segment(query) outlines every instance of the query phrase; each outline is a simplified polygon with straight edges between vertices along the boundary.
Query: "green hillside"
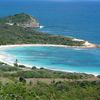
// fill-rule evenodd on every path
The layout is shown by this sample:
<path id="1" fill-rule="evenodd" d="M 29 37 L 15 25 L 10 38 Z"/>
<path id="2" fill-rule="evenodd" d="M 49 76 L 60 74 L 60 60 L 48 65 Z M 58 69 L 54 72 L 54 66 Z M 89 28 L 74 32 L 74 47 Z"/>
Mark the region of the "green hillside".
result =
<path id="1" fill-rule="evenodd" d="M 26 28 L 27 27 L 32 27 L 30 28 L 39 27 L 39 24 L 37 20 L 30 15 L 23 13 L 19 13 L 21 14 L 17 14 L 10 16 L 8 16 L 4 18 L 1 18 L 0 21 L 2 24 L 7 24 L 12 26 L 13 25 L 14 25 Z"/>
<path id="2" fill-rule="evenodd" d="M 13 16 L 9 16 L 2 19 L 0 19 L 0 45 L 11 44 L 33 44 L 37 43 L 42 44 L 59 44 L 63 45 L 76 46 L 81 46 L 83 45 L 85 41 L 72 41 L 73 38 L 66 37 L 62 36 L 52 35 L 46 33 L 40 32 L 35 29 L 29 25 L 27 24 L 32 23 L 36 23 L 36 20 L 34 19 L 29 15 L 23 13 L 21 14 L 17 14 Z M 12 26 L 11 22 L 12 23 L 14 23 Z M 11 23 L 9 24 L 8 22 L 9 22 Z"/>
<path id="3" fill-rule="evenodd" d="M 26 68 L 26 67 L 21 65 L 12 67 L 4 63 L 0 63 L 0 100 L 100 100 L 100 79 L 92 75 L 81 73 L 69 73 L 57 71 L 48 70 L 43 68 L 38 69 L 34 66 L 31 70 L 31 68 Z"/>

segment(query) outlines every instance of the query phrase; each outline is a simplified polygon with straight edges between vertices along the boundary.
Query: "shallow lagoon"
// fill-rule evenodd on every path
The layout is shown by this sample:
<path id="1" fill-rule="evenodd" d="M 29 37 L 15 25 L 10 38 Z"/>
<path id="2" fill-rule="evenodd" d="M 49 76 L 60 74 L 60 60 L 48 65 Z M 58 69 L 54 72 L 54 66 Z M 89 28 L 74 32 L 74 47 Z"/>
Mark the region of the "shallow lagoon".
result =
<path id="1" fill-rule="evenodd" d="M 8 48 L 4 50 L 3 49 L 3 53 L 8 54 L 10 54 L 12 58 L 8 60 L 15 61 L 15 59 L 18 59 L 18 63 L 24 64 L 32 66 L 43 67 L 50 69 L 66 71 L 77 72 L 84 72 L 96 74 L 100 74 L 100 49 L 87 49 L 71 48 L 55 47 L 36 46 L 32 47 L 33 46 L 30 46 L 26 47 L 20 47 Z"/>

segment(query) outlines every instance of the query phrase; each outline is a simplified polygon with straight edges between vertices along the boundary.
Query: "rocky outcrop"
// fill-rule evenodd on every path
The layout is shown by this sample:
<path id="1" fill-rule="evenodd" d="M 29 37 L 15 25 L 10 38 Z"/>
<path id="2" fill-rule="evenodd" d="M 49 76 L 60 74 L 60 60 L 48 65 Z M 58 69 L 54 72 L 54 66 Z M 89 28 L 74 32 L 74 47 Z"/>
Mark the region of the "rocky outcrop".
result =
<path id="1" fill-rule="evenodd" d="M 11 25 L 16 25 L 22 27 L 26 27 L 24 28 L 29 27 L 30 28 L 39 27 L 39 24 L 36 19 L 29 15 L 24 13 L 19 13 L 21 14 L 16 14 L 12 16 L 9 16 L 5 18 L 6 22 L 6 24 Z"/>

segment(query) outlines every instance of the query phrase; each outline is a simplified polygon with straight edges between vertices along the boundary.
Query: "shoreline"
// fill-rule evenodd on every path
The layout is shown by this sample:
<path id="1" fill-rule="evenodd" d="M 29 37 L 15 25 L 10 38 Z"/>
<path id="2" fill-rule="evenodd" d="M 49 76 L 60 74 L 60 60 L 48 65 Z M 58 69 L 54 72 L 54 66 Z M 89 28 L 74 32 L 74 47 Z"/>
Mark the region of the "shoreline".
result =
<path id="1" fill-rule="evenodd" d="M 100 75 L 100 74 L 93 72 L 94 73 L 90 72 L 81 72 L 77 71 L 73 70 L 75 71 L 69 70 L 60 69 L 45 67 L 47 66 L 41 66 L 33 65 L 33 66 L 31 65 L 26 64 L 22 63 L 18 63 L 18 65 L 24 65 L 26 69 L 30 69 L 34 66 L 36 66 L 35 67 L 39 69 L 42 68 L 49 70 L 56 71 L 65 72 L 70 73 L 74 73 L 83 74 L 81 73 L 87 74 L 91 74 L 95 76 L 96 76 Z M 5 61 L 4 59 L 1 59 L 1 54 L 0 55 L 0 61 L 9 65 L 13 67 L 14 67 L 14 62 Z M 10 56 L 11 59 L 11 56 L 10 55 L 8 56 L 8 54 L 6 58 L 6 53 L 5 55 L 2 55 L 2 57 L 5 57 L 5 59 L 8 57 Z M 16 59 L 15 58 L 15 60 L 16 60 Z"/>
<path id="2" fill-rule="evenodd" d="M 57 44 L 59 45 L 55 44 L 18 44 L 4 45 L 0 45 L 0 49 L 8 48 L 17 47 L 21 47 L 34 46 L 40 46 L 53 47 L 58 47 L 71 48 L 85 48 L 83 49 L 87 48 L 85 49 L 90 48 L 100 48 L 100 46 L 92 43 L 90 43 L 87 41 L 82 45 L 84 46 L 71 46 L 65 45 L 61 45 Z"/>
<path id="3" fill-rule="evenodd" d="M 86 46 L 81 46 L 83 47 L 77 46 L 71 46 L 61 45 L 47 44 L 17 44 L 15 45 L 1 45 L 0 48 L 2 51 L 2 53 L 4 49 L 9 48 L 23 47 L 31 46 L 35 47 L 33 46 L 39 46 L 52 47 L 58 47 L 71 48 L 84 48 L 85 50 Z M 14 62 L 9 61 L 6 59 L 10 59 L 15 57 L 12 57 L 12 55 L 6 54 L 0 54 L 0 61 L 5 63 L 11 66 L 14 66 Z M 45 68 L 49 70 L 58 71 L 66 72 L 75 73 L 81 73 L 92 74 L 96 76 L 100 74 L 93 72 L 95 73 L 84 72 L 72 71 L 57 69 L 51 69 L 46 67 L 40 66 L 36 66 L 37 68 L 41 68 L 41 67 Z M 27 67 L 25 68 L 30 68 L 33 66 L 21 63 L 17 63 L 20 65 L 23 65 Z M 93 46 L 97 46 L 96 45 L 89 43 L 92 45 L 89 45 L 89 48 L 96 48 Z M 16 60 L 17 59 L 15 59 L 15 60 Z"/>

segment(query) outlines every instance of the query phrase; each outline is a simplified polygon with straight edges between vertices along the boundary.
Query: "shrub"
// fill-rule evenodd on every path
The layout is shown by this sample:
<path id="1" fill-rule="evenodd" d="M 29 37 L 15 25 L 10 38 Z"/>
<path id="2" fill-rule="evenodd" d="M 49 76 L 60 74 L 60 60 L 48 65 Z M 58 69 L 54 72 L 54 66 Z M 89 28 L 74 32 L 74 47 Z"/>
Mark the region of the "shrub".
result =
<path id="1" fill-rule="evenodd" d="M 25 83 L 26 83 L 26 81 L 24 77 L 19 77 L 19 81 Z"/>
<path id="2" fill-rule="evenodd" d="M 17 66 L 19 67 L 24 68 L 27 66 L 22 65 Z"/>
<path id="3" fill-rule="evenodd" d="M 100 75 L 99 75 L 96 77 L 100 78 Z"/>
<path id="4" fill-rule="evenodd" d="M 37 69 L 36 66 L 33 66 L 32 69 Z"/>

